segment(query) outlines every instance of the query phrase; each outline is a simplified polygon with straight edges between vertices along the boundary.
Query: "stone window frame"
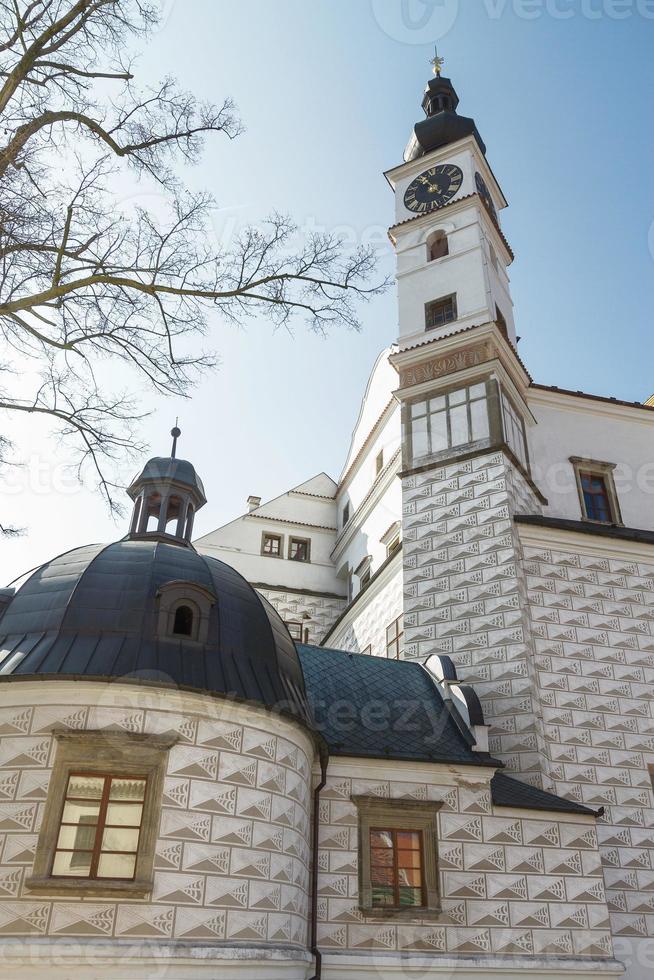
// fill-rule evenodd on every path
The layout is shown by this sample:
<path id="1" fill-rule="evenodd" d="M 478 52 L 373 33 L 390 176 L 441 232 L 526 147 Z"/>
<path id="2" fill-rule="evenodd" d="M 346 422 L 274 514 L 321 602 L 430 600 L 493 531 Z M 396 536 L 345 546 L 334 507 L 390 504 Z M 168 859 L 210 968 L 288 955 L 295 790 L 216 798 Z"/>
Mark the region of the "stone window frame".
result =
<path id="1" fill-rule="evenodd" d="M 24 884 L 32 894 L 55 894 L 69 896 L 110 898 L 115 897 L 146 898 L 153 889 L 155 849 L 158 836 L 164 784 L 167 771 L 169 750 L 179 741 L 179 735 L 160 736 L 108 731 L 55 731 L 57 747 L 44 810 L 44 817 L 37 844 L 32 874 Z M 130 881 L 52 877 L 51 870 L 60 829 L 64 801 L 70 775 L 81 771 L 85 773 L 121 777 L 147 776 L 147 783 L 134 879 Z"/>
<path id="2" fill-rule="evenodd" d="M 583 522 L 602 526 L 624 526 L 617 491 L 615 485 L 614 474 L 617 464 L 580 457 L 572 456 L 569 460 L 573 467 Z M 601 477 L 604 481 L 608 496 L 611 518 L 609 522 L 595 520 L 587 515 L 581 475 L 586 473 Z"/>
<path id="3" fill-rule="evenodd" d="M 357 808 L 358 822 L 358 887 L 359 911 L 368 918 L 418 921 L 438 917 L 441 913 L 441 902 L 438 859 L 438 815 L 443 802 L 381 798 L 377 796 L 353 795 L 351 800 Z M 423 839 L 423 868 L 426 905 L 419 907 L 409 907 L 405 909 L 373 907 L 370 874 L 370 831 L 379 827 L 402 831 L 420 831 Z"/>
<path id="4" fill-rule="evenodd" d="M 288 560 L 304 564 L 311 563 L 311 538 L 307 538 L 295 535 L 289 535 L 288 546 Z M 291 555 L 292 547 L 294 542 L 306 545 L 306 558 L 292 558 Z"/>
<path id="5" fill-rule="evenodd" d="M 216 600 L 216 596 L 196 583 L 179 580 L 166 583 L 160 586 L 157 591 L 158 612 L 157 617 L 157 636 L 162 639 L 202 644 L 207 642 L 211 609 Z M 193 611 L 193 627 L 191 635 L 179 634 L 174 633 L 175 615 L 178 607 L 188 605 Z"/>
<path id="6" fill-rule="evenodd" d="M 263 557 L 283 560 L 284 556 L 284 535 L 269 531 L 262 532 L 261 545 L 261 554 Z M 279 550 L 276 554 L 264 551 L 267 538 L 279 540 Z"/>

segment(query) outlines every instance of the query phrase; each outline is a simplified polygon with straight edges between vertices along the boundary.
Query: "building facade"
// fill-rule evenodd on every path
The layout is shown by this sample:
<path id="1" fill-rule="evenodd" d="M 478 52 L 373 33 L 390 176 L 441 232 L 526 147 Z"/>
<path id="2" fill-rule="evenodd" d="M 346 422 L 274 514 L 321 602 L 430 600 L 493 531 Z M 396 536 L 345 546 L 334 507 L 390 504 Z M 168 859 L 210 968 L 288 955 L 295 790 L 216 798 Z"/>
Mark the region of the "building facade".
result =
<path id="1" fill-rule="evenodd" d="M 460 114 L 452 82 L 436 75 L 424 91 L 423 110 L 400 165 L 386 175 L 397 202 L 391 240 L 396 250 L 400 335 L 374 366 L 338 483 L 323 473 L 266 503 L 252 495 L 242 516 L 191 544 L 193 518 L 207 497 L 193 466 L 175 455 L 150 461 L 129 488 L 135 510 L 125 539 L 60 555 L 0 597 L 0 968 L 11 978 L 70 977 L 185 980 L 191 977 L 362 980 L 419 977 L 650 977 L 654 968 L 654 527 L 647 451 L 654 433 L 654 408 L 535 384 L 519 355 L 508 273 L 513 256 L 499 220 L 506 203 L 474 121 Z"/>

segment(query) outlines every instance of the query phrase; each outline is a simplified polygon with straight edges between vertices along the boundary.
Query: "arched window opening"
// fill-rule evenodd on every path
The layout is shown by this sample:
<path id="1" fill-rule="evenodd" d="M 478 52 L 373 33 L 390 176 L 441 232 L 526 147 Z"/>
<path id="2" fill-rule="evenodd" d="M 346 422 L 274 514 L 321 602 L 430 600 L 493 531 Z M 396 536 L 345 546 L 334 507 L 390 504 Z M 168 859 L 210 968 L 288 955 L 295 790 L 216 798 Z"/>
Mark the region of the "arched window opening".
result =
<path id="1" fill-rule="evenodd" d="M 161 505 L 161 495 L 158 493 L 153 493 L 146 499 L 146 509 L 145 514 L 147 519 L 147 523 L 145 528 L 146 532 L 157 531 L 159 521 Z"/>
<path id="2" fill-rule="evenodd" d="M 447 235 L 443 232 L 439 231 L 430 236 L 427 243 L 428 257 L 428 261 L 433 261 L 449 255 L 449 244 Z"/>
<path id="3" fill-rule="evenodd" d="M 177 530 L 177 525 L 182 511 L 183 503 L 182 499 L 178 496 L 174 496 L 169 498 L 166 515 L 165 532 L 169 534 L 175 534 Z"/>
<path id="4" fill-rule="evenodd" d="M 173 635 L 192 637 L 193 633 L 194 618 L 193 611 L 189 605 L 179 605 L 175 611 L 173 627 Z"/>

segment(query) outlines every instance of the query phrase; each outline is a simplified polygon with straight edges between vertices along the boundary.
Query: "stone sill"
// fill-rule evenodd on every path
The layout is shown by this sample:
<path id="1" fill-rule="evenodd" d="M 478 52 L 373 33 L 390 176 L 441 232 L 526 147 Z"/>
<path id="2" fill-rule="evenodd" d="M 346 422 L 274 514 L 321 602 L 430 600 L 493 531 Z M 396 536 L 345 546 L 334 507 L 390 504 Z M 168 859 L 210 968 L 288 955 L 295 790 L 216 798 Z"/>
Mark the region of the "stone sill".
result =
<path id="1" fill-rule="evenodd" d="M 112 884 L 102 881 L 82 881 L 74 879 L 36 878 L 32 877 L 26 880 L 25 887 L 32 893 L 36 894 L 84 897 L 113 898 L 145 898 L 149 896 L 153 887 L 153 881 L 131 881 Z"/>
<path id="2" fill-rule="evenodd" d="M 442 917 L 442 908 L 419 908 L 397 909 L 369 908 L 359 906 L 358 911 L 367 919 L 378 921 L 403 921 L 418 924 L 422 922 L 438 922 Z"/>

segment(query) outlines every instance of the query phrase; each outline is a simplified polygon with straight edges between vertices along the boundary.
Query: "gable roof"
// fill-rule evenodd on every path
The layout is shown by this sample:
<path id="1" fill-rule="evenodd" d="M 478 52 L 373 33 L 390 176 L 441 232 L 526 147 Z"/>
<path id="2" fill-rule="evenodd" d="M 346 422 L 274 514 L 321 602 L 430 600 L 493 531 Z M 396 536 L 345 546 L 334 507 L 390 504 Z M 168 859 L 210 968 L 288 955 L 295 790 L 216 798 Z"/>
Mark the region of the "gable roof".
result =
<path id="1" fill-rule="evenodd" d="M 457 724 L 429 675 L 419 663 L 393 660 L 320 647 L 297 645 L 316 730 L 324 737 L 332 755 L 497 767 L 501 764 L 486 754 L 472 751 L 471 741 Z"/>

